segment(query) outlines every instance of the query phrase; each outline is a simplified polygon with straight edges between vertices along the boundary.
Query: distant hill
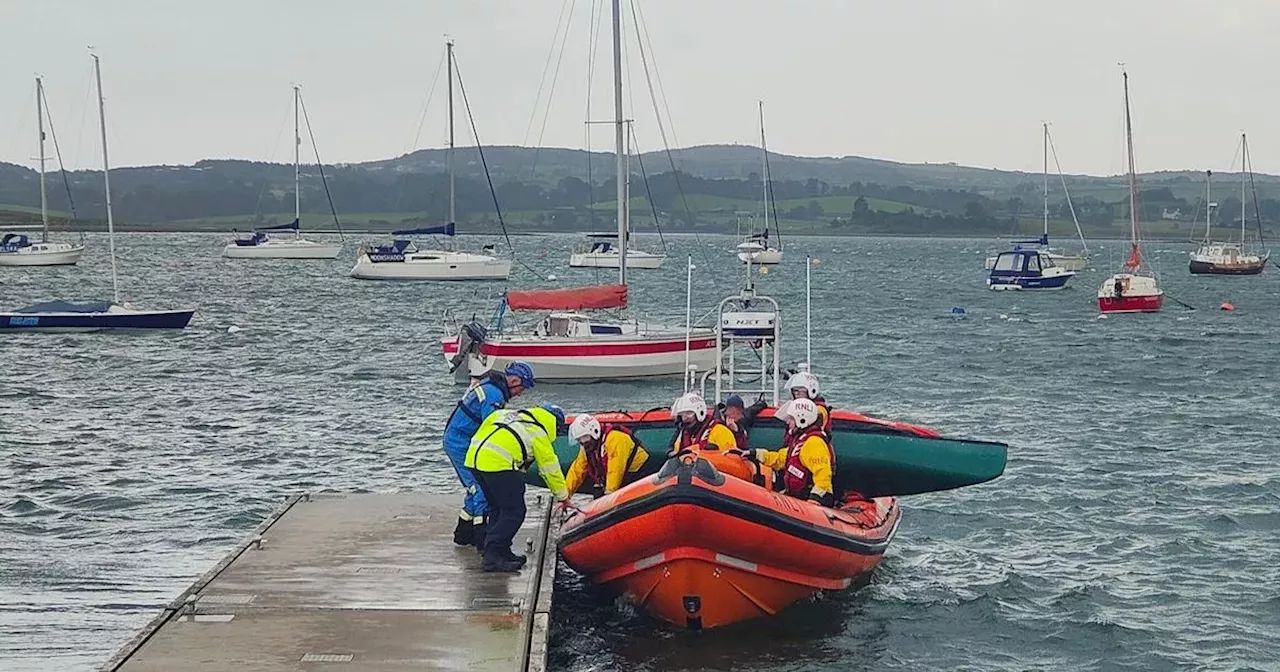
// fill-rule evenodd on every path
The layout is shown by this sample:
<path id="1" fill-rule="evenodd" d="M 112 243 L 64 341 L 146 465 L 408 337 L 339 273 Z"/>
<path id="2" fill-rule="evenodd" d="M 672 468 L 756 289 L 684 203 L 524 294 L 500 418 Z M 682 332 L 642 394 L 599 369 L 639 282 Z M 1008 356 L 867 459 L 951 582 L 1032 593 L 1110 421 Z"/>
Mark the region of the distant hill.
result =
<path id="1" fill-rule="evenodd" d="M 952 217 L 945 226 L 983 234 L 1017 227 L 1016 218 L 1037 219 L 1042 181 L 1041 174 L 944 164 L 912 164 L 860 157 L 800 157 L 770 152 L 769 165 L 781 219 L 827 227 L 840 218 L 852 220 L 855 198 L 864 197 L 863 219 L 883 215 L 877 226 L 931 230 L 943 222 L 915 222 L 923 218 Z M 568 230 L 602 229 L 612 227 L 613 154 L 572 149 L 484 146 L 482 158 L 476 147 L 459 148 L 455 153 L 460 220 L 495 225 L 493 202 L 483 168 L 486 163 L 507 219 L 533 227 Z M 126 225 L 251 225 L 293 216 L 292 165 L 235 160 L 204 160 L 190 166 L 119 167 L 112 175 L 117 218 Z M 705 145 L 666 152 L 651 152 L 632 158 L 632 213 L 639 229 L 656 213 L 663 226 L 724 228 L 760 209 L 760 149 L 743 145 Z M 394 158 L 354 164 L 324 165 L 328 194 L 316 165 L 303 167 L 302 199 L 310 220 L 328 215 L 330 195 L 339 214 L 394 227 L 405 222 L 442 220 L 447 212 L 446 149 L 424 149 Z M 1159 219 L 1168 211 L 1193 219 L 1204 180 L 1198 171 L 1175 171 L 1142 174 L 1144 220 Z M 1066 179 L 1085 225 L 1106 229 L 1127 212 L 1126 181 L 1122 176 L 1070 175 Z M 103 208 L 100 174 L 93 171 L 48 175 L 50 207 L 100 219 Z M 26 167 L 0 162 L 0 203 L 32 209 L 40 204 L 36 172 Z M 1255 175 L 1261 199 L 1280 197 L 1280 176 Z M 1060 191 L 1051 189 L 1055 220 L 1068 216 Z M 1280 220 L 1280 203 L 1267 202 L 1263 219 Z M 1239 175 L 1221 174 L 1214 177 L 1224 183 L 1238 181 Z"/>

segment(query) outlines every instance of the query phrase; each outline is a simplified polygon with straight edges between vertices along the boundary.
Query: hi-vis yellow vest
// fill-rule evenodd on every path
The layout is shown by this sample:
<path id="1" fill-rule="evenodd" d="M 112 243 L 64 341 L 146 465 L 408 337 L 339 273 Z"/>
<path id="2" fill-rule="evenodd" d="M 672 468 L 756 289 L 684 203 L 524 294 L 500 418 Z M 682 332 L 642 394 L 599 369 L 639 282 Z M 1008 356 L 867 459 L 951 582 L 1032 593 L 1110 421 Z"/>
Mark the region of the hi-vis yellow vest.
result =
<path id="1" fill-rule="evenodd" d="M 527 410 L 506 409 L 495 411 L 485 418 L 474 434 L 463 465 L 481 472 L 524 471 L 535 462 L 543 479 L 558 501 L 567 499 L 569 495 L 553 444 L 556 427 L 556 417 L 541 407 Z"/>

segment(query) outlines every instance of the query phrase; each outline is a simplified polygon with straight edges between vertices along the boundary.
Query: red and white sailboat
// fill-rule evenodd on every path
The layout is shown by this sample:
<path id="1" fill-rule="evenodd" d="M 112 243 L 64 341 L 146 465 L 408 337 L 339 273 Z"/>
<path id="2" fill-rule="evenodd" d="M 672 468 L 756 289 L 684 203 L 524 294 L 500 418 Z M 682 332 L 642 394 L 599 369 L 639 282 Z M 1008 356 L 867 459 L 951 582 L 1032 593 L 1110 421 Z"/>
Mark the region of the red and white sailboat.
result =
<path id="1" fill-rule="evenodd" d="M 683 375 L 687 363 L 705 372 L 714 366 L 716 355 L 716 335 L 712 329 L 686 329 L 634 320 L 628 321 L 593 319 L 586 311 L 625 308 L 628 288 L 624 285 L 602 285 L 567 289 L 508 292 L 505 297 L 506 307 L 514 311 L 551 311 L 530 330 L 507 330 L 492 334 L 475 323 L 464 325 L 457 336 L 442 339 L 443 354 L 458 378 L 477 376 L 487 371 L 500 370 L 513 361 L 521 360 L 533 365 L 539 380 L 600 380 Z"/>
<path id="2" fill-rule="evenodd" d="M 641 320 L 597 319 L 583 312 L 626 308 L 628 296 L 627 281 L 629 242 L 626 153 L 624 135 L 620 13 L 618 1 L 613 1 L 613 36 L 615 132 L 619 284 L 505 293 L 504 307 L 516 311 L 552 311 L 530 329 L 503 326 L 501 307 L 496 321 L 488 328 L 475 322 L 462 325 L 455 334 L 441 340 L 444 357 L 459 380 L 500 369 L 518 359 L 533 365 L 538 380 L 600 380 L 685 375 L 687 365 L 709 372 L 717 360 L 717 337 L 715 329 L 679 327 L 649 323 Z"/>
<path id="3" fill-rule="evenodd" d="M 1138 216 L 1138 194 L 1135 170 L 1127 72 L 1122 71 L 1124 84 L 1125 126 L 1127 152 L 1131 227 L 1131 250 L 1122 270 L 1104 281 L 1098 292 L 1098 305 L 1101 313 L 1156 312 L 1162 308 L 1164 293 L 1158 286 L 1157 279 L 1152 271 L 1144 266 L 1140 242 Z"/>

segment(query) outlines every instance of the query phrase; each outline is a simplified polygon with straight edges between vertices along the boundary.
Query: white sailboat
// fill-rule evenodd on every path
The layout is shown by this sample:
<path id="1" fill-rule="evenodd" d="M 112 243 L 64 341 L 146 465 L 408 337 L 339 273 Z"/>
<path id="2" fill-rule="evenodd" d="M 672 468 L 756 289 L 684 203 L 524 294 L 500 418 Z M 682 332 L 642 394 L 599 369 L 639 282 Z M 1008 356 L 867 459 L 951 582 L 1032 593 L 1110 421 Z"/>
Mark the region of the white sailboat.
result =
<path id="1" fill-rule="evenodd" d="M 74 265 L 79 261 L 85 248 L 83 244 L 75 244 L 51 241 L 46 184 L 46 166 L 44 116 L 47 111 L 47 102 L 44 96 L 42 77 L 36 77 L 36 107 L 38 124 L 39 168 L 39 183 L 41 202 L 41 216 L 42 224 L 40 240 L 35 242 L 23 233 L 6 233 L 0 240 L 0 266 L 45 266 Z"/>
<path id="2" fill-rule="evenodd" d="M 99 59 L 96 53 L 93 57 L 101 129 L 105 202 L 113 287 L 113 300 L 76 303 L 63 300 L 41 302 L 12 312 L 0 313 L 0 333 L 42 332 L 46 333 L 87 332 L 118 330 L 183 329 L 188 325 L 194 314 L 194 309 L 172 310 L 142 310 L 129 303 L 121 301 L 115 255 L 113 211 L 112 207 L 105 110 Z"/>
<path id="3" fill-rule="evenodd" d="M 627 273 L 630 252 L 625 244 L 618 246 L 619 284 L 507 293 L 499 310 L 550 311 L 531 328 L 504 326 L 501 315 L 489 328 L 474 322 L 462 325 L 441 340 L 442 355 L 459 380 L 502 369 L 512 361 L 525 361 L 533 366 L 540 380 L 601 380 L 684 375 L 690 365 L 707 372 L 716 364 L 718 339 L 715 329 L 678 327 L 642 321 L 593 316 L 593 311 L 626 308 L 628 300 Z M 619 0 L 612 0 L 612 16 L 618 240 L 627 241 L 628 219 L 624 133 L 621 43 L 621 14 Z"/>
<path id="4" fill-rule="evenodd" d="M 1044 165 L 1043 174 L 1043 231 L 1040 239 L 1028 241 L 1015 241 L 1015 244 L 1035 244 L 1040 246 L 1040 253 L 1056 266 L 1068 271 L 1077 272 L 1083 270 L 1088 262 L 1088 248 L 1069 193 L 1052 141 L 1047 122 L 1043 124 Z M 1049 178 L 1048 163 L 1051 150 L 1052 151 L 1065 198 L 1081 243 L 1081 252 L 1074 254 L 1066 254 L 1049 246 L 1048 230 L 1049 216 Z M 991 270 L 996 262 L 998 255 L 991 255 L 986 258 L 984 266 L 987 270 Z"/>
<path id="5" fill-rule="evenodd" d="M 763 201 L 763 219 L 764 227 L 762 233 L 749 232 L 748 237 L 737 246 L 737 257 L 743 263 L 762 265 L 776 265 L 782 261 L 782 247 L 780 236 L 775 235 L 776 245 L 769 240 L 770 204 L 773 203 L 772 220 L 777 234 L 777 213 L 776 204 L 771 197 L 771 176 L 769 168 L 763 114 L 763 101 L 759 105 L 759 116 L 761 137 Z"/>
<path id="6" fill-rule="evenodd" d="M 439 235 L 454 237 L 456 230 L 456 205 L 454 159 L 455 140 L 454 129 L 453 85 L 455 61 L 452 41 L 446 41 L 448 93 L 448 136 L 447 169 L 449 180 L 449 222 L 441 226 L 395 231 L 392 235 L 396 237 L 392 242 L 379 245 L 363 244 L 357 252 L 356 262 L 349 274 L 353 278 L 371 280 L 419 280 L 454 281 L 506 280 L 510 274 L 513 261 L 489 255 L 442 249 L 420 249 L 408 236 L 423 235 Z"/>
<path id="7" fill-rule="evenodd" d="M 1206 228 L 1205 237 L 1200 247 L 1190 255 L 1189 270 L 1191 274 L 1225 275 L 1256 275 L 1262 273 L 1269 259 L 1269 251 L 1250 250 L 1246 242 L 1246 182 L 1253 182 L 1246 135 L 1241 133 L 1242 174 L 1240 198 L 1241 204 L 1240 218 L 1241 222 L 1239 241 L 1214 242 L 1211 236 L 1211 213 L 1214 205 L 1211 201 L 1211 171 L 1206 172 Z M 1262 230 L 1259 222 L 1258 239 L 1262 244 Z"/>
<path id="8" fill-rule="evenodd" d="M 341 243 L 320 243 L 303 238 L 300 233 L 300 147 L 301 143 L 299 123 L 300 88 L 294 85 L 294 135 L 295 219 L 289 224 L 258 228 L 247 238 L 237 236 L 224 247 L 223 256 L 228 258 L 247 259 L 335 259 L 342 249 Z M 270 236 L 269 231 L 293 231 L 293 237 L 276 238 Z"/>
<path id="9" fill-rule="evenodd" d="M 569 264 L 573 268 L 596 268 L 615 269 L 619 268 L 623 257 L 616 244 L 618 238 L 617 234 L 593 234 L 586 236 L 592 241 L 589 247 L 571 254 Z M 626 253 L 626 268 L 651 270 L 660 268 L 667 257 L 631 247 Z"/>
<path id="10" fill-rule="evenodd" d="M 569 264 L 570 268 L 593 268 L 616 269 L 623 263 L 630 269 L 653 270 L 660 268 L 666 260 L 665 254 L 656 254 L 630 246 L 629 219 L 630 189 L 630 149 L 628 145 L 624 165 L 626 176 L 623 192 L 627 209 L 627 227 L 619 227 L 619 233 L 594 233 L 586 234 L 590 244 L 571 253 Z M 619 248 L 619 240 L 626 240 L 627 249 L 624 256 Z"/>

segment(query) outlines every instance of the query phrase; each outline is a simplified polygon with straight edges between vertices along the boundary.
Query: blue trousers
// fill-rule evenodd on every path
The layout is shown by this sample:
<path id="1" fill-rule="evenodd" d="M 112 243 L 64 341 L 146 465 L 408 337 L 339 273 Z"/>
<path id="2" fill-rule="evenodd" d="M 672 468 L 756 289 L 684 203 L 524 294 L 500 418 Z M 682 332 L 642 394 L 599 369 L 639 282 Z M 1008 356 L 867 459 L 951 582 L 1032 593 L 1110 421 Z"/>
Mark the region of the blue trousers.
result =
<path id="1" fill-rule="evenodd" d="M 464 466 L 465 458 L 469 443 L 458 443 L 450 442 L 447 437 L 444 442 L 444 450 L 454 469 L 460 482 L 466 490 L 461 517 L 465 519 L 473 519 L 480 518 L 475 522 L 480 523 L 488 512 L 488 505 L 485 495 L 472 471 Z"/>

